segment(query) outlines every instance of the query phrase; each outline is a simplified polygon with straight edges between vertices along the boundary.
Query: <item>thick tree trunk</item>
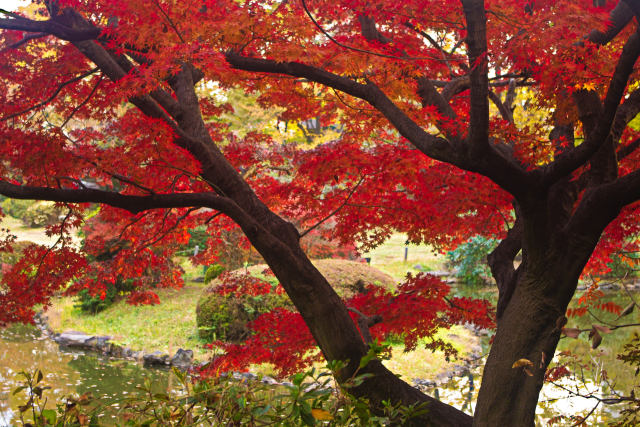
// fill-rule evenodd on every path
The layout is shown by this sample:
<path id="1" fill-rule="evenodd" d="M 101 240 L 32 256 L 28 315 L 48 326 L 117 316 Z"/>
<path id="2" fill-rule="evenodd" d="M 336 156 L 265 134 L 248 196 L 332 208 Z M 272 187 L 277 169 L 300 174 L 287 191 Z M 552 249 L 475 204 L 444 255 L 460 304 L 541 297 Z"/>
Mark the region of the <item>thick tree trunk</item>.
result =
<path id="1" fill-rule="evenodd" d="M 551 226 L 547 214 L 563 224 L 562 211 L 554 211 L 560 204 L 557 198 L 552 198 L 551 209 L 545 208 L 544 202 L 536 212 L 529 211 L 526 219 L 519 217 L 523 224 L 521 231 L 508 237 L 509 242 L 519 238 L 523 249 L 523 262 L 517 271 L 513 269 L 512 261 L 516 251 L 496 250 L 489 258 L 495 263 L 502 262 L 502 269 L 497 265 L 492 265 L 494 271 L 502 272 L 497 278 L 503 311 L 498 314 L 497 330 L 491 350 L 485 366 L 474 417 L 474 426 L 533 426 L 538 399 L 548 365 L 553 358 L 565 320 L 566 309 L 576 289 L 579 276 L 593 251 L 605 224 L 593 224 L 593 229 L 568 235 L 559 227 Z M 507 261 L 511 263 L 512 273 L 508 273 Z M 518 360 L 520 366 L 513 367 Z"/>
<path id="2" fill-rule="evenodd" d="M 534 426 L 535 411 L 547 366 L 553 355 L 560 336 L 558 318 L 562 318 L 567 306 L 546 295 L 538 290 L 547 287 L 542 278 L 523 278 L 518 284 L 499 322 L 497 331 L 484 371 L 474 417 L 474 425 L 483 426 Z M 515 362 L 521 359 L 527 359 L 533 366 L 512 368 Z"/>

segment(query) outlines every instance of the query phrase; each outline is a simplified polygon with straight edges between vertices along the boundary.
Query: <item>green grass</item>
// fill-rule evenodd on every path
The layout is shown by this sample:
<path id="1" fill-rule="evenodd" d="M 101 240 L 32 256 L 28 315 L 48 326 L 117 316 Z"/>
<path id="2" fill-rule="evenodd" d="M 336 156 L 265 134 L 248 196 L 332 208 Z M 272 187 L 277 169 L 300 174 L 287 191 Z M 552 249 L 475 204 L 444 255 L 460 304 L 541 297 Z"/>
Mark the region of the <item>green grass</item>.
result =
<path id="1" fill-rule="evenodd" d="M 408 272 L 416 274 L 422 271 L 433 271 L 444 270 L 445 257 L 441 254 L 435 253 L 433 249 L 427 245 L 416 245 L 412 244 L 408 245 L 407 261 L 404 261 L 404 257 L 406 237 L 405 235 L 398 233 L 391 236 L 389 240 L 382 245 L 369 252 L 363 254 L 363 257 L 371 257 L 371 265 L 387 273 L 399 281 L 403 280 Z M 414 269 L 418 265 L 422 266 L 422 270 Z"/>
<path id="2" fill-rule="evenodd" d="M 439 351 L 432 351 L 421 346 L 420 342 L 424 343 L 426 340 L 424 339 L 419 342 L 417 348 L 413 351 L 405 353 L 403 344 L 393 345 L 392 359 L 382 362 L 385 366 L 405 380 L 411 383 L 414 378 L 431 379 L 440 372 L 447 372 L 453 365 L 461 363 L 454 359 L 447 361 L 443 352 Z M 458 351 L 457 358 L 462 359 L 469 357 L 471 355 L 469 349 L 478 344 L 479 339 L 467 329 L 459 325 L 454 325 L 448 330 L 441 330 L 436 334 L 435 338 L 441 338 L 447 342 L 451 343 L 454 348 Z"/>
<path id="3" fill-rule="evenodd" d="M 130 347 L 134 350 L 157 351 L 173 354 L 178 348 L 192 349 L 197 360 L 206 360 L 209 352 L 203 348 L 203 342 L 198 339 L 195 317 L 195 307 L 203 288 L 202 284 L 190 282 L 182 290 L 162 289 L 158 291 L 161 303 L 153 306 L 132 306 L 120 301 L 96 315 L 83 314 L 73 306 L 73 298 L 68 297 L 55 299 L 52 305 L 47 311 L 50 326 L 56 331 L 76 330 L 91 334 L 111 336 L 114 342 Z"/>

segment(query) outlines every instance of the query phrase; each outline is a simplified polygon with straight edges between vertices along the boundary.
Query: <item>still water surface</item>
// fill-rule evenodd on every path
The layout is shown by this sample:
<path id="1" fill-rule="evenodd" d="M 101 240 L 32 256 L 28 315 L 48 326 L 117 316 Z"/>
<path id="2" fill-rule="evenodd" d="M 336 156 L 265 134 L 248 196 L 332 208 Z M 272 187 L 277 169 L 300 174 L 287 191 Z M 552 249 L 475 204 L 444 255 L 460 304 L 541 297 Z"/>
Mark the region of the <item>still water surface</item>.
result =
<path id="1" fill-rule="evenodd" d="M 18 372 L 41 369 L 44 375 L 43 384 L 53 388 L 45 393 L 49 401 L 48 406 L 55 409 L 55 401 L 70 395 L 80 395 L 89 392 L 103 404 L 114 404 L 117 410 L 119 400 L 131 393 L 137 393 L 136 387 L 148 381 L 159 391 L 170 387 L 170 374 L 168 370 L 146 369 L 139 364 L 126 361 L 115 361 L 89 353 L 75 350 L 59 348 L 58 344 L 42 335 L 38 329 L 23 325 L 15 325 L 6 329 L 0 329 L 0 427 L 21 425 L 17 408 L 25 401 L 24 392 L 13 397 L 12 392 L 22 379 Z M 103 419 L 105 425 L 111 424 L 108 420 Z"/>

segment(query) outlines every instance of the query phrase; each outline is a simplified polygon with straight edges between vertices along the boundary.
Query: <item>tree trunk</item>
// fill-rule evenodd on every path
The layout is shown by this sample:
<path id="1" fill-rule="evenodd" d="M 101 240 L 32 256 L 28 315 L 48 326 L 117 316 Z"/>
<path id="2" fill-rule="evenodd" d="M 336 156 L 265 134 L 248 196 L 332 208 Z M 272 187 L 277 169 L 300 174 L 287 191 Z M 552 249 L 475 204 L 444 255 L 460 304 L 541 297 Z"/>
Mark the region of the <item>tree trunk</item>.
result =
<path id="1" fill-rule="evenodd" d="M 484 369 L 481 386 L 474 416 L 474 426 L 534 426 L 535 411 L 547 366 L 553 356 L 560 334 L 557 321 L 565 315 L 566 307 L 538 290 L 547 286 L 540 278 L 525 278 L 519 282 L 511 299 L 499 321 L 496 335 Z M 515 362 L 521 359 L 526 359 L 531 362 L 532 366 L 512 368 Z"/>
<path id="2" fill-rule="evenodd" d="M 498 282 L 501 296 L 507 292 L 512 293 L 503 303 L 503 312 L 498 318 L 496 335 L 484 369 L 481 386 L 474 416 L 474 426 L 533 426 L 538 399 L 548 365 L 553 358 L 566 318 L 565 313 L 577 286 L 578 279 L 596 244 L 603 228 L 569 236 L 559 231 L 552 233 L 538 224 L 538 232 L 530 222 L 524 226 L 523 239 L 523 263 L 517 273 L 512 275 L 506 274 L 500 277 L 515 279 L 512 285 Z M 518 360 L 520 366 L 513 367 Z"/>

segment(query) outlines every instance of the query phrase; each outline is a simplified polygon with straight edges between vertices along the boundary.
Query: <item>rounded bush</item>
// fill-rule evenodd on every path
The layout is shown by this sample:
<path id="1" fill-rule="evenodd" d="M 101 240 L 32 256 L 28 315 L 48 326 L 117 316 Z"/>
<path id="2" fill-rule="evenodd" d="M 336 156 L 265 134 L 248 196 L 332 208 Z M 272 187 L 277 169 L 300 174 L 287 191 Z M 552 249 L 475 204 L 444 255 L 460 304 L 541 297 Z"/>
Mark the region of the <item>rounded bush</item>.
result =
<path id="1" fill-rule="evenodd" d="M 211 292 L 203 294 L 196 308 L 196 318 L 199 335 L 202 339 L 235 342 L 242 341 L 248 338 L 250 334 L 248 323 L 256 319 L 259 315 L 267 312 L 276 307 L 287 306 L 288 298 L 284 295 L 277 294 L 273 292 L 262 295 L 239 295 L 235 293 L 223 294 Z"/>
<path id="2" fill-rule="evenodd" d="M 207 270 L 204 277 L 204 282 L 208 284 L 209 283 L 213 280 L 217 278 L 225 270 L 224 267 L 218 264 L 216 264 L 209 266 Z"/>
<path id="3" fill-rule="evenodd" d="M 60 220 L 60 216 L 62 212 L 53 202 L 39 201 L 29 207 L 21 218 L 24 224 L 30 227 L 41 227 L 55 224 Z"/>

